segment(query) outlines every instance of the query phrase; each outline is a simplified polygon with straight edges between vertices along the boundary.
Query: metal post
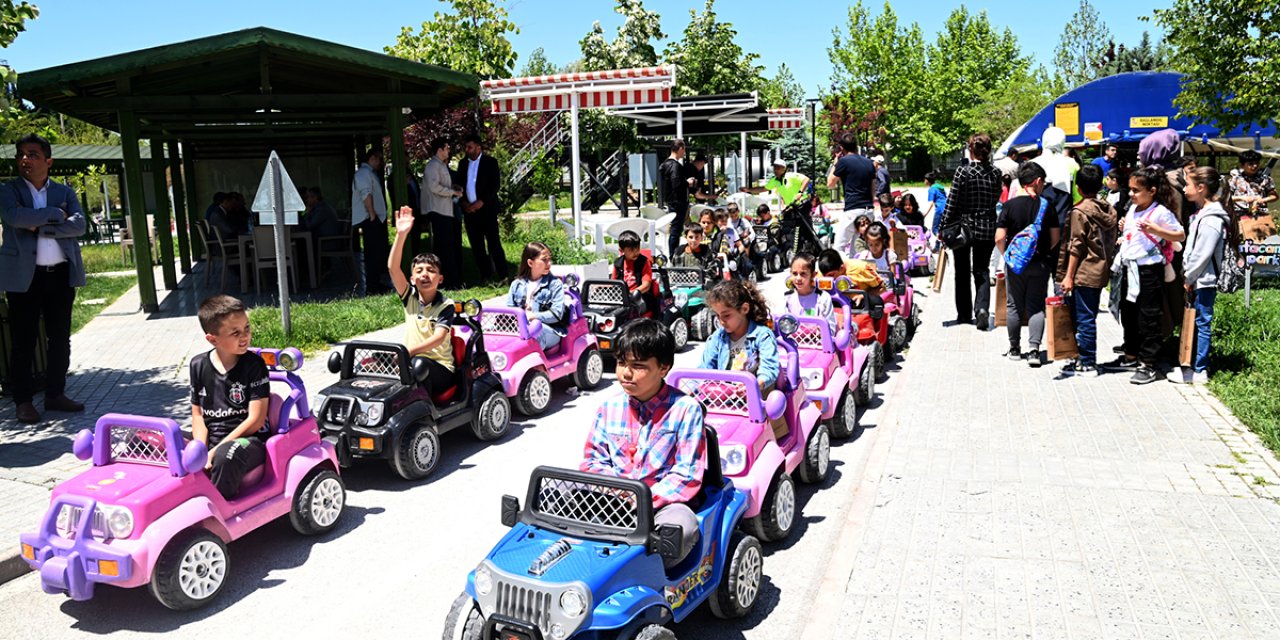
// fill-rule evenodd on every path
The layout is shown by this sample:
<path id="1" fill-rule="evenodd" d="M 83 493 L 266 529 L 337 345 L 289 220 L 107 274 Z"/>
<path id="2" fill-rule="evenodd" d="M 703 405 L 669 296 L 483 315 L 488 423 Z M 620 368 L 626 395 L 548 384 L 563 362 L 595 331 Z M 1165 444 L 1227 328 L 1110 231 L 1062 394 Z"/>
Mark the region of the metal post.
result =
<path id="1" fill-rule="evenodd" d="M 684 136 L 683 131 L 683 110 L 677 109 L 676 118 L 676 139 L 683 139 Z"/>
<path id="2" fill-rule="evenodd" d="M 188 226 L 189 241 L 194 261 L 194 256 L 207 254 L 207 249 L 203 244 L 195 221 L 203 218 L 204 211 L 201 207 L 202 202 L 197 191 L 195 164 L 191 156 L 193 149 L 187 144 L 179 143 L 176 147 L 180 147 L 180 162 L 182 169 L 188 211 L 191 222 Z"/>
<path id="3" fill-rule="evenodd" d="M 121 111 L 119 119 L 124 167 L 122 180 L 127 206 L 127 213 L 133 233 L 135 266 L 137 272 L 140 301 L 144 312 L 151 313 L 158 311 L 158 301 L 151 255 L 151 246 L 145 209 L 145 200 L 139 149 L 138 123 L 132 111 Z"/>
<path id="4" fill-rule="evenodd" d="M 164 157 L 163 140 L 153 138 L 150 145 L 152 174 L 156 200 L 155 229 L 161 264 L 162 280 L 167 291 L 177 289 L 177 283 L 174 262 L 169 193 L 166 178 L 166 165 Z"/>
<path id="5" fill-rule="evenodd" d="M 809 102 L 810 116 L 809 124 L 811 131 L 811 160 L 810 171 L 815 175 L 810 177 L 815 180 L 818 173 L 816 162 L 816 103 L 812 101 Z"/>
<path id="6" fill-rule="evenodd" d="M 575 239 L 581 238 L 582 230 L 582 224 L 581 215 L 582 205 L 580 187 L 580 156 L 579 133 L 579 109 L 580 95 L 575 91 L 571 96 L 571 182 Z"/>
<path id="7" fill-rule="evenodd" d="M 287 339 L 291 333 L 291 320 L 287 273 L 284 217 L 285 217 L 282 173 L 279 159 L 273 154 L 271 161 L 273 200 L 273 205 L 275 216 L 274 228 L 275 236 L 276 267 L 280 297 L 280 306 L 282 313 L 282 326 Z"/>
<path id="8" fill-rule="evenodd" d="M 748 182 L 750 175 L 750 171 L 747 164 L 749 160 L 747 147 L 748 141 L 747 132 L 740 132 L 740 143 L 741 147 L 740 158 L 740 188 L 746 188 L 750 186 Z"/>

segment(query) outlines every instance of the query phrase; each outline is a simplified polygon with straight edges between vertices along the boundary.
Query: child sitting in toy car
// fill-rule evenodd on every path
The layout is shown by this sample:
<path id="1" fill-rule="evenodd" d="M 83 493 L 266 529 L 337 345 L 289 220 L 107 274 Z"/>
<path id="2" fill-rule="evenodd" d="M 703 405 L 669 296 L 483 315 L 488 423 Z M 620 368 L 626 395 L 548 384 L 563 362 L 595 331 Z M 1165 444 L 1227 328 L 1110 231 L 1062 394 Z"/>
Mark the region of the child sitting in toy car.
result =
<path id="1" fill-rule="evenodd" d="M 624 231 L 619 235 L 618 245 L 621 256 L 613 262 L 612 278 L 626 283 L 629 291 L 633 293 L 638 292 L 645 305 L 646 311 L 655 315 L 660 307 L 657 292 L 657 286 L 653 278 L 651 260 L 641 252 L 639 235 L 632 231 Z"/>
<path id="2" fill-rule="evenodd" d="M 831 297 L 828 292 L 817 289 L 815 285 L 816 271 L 816 258 L 809 254 L 802 253 L 796 255 L 790 266 L 792 289 L 785 297 L 785 308 L 788 313 L 798 316 L 820 317 L 826 319 L 833 335 L 838 331 Z"/>
<path id="3" fill-rule="evenodd" d="M 568 308 L 565 301 L 564 284 L 560 279 L 551 275 L 552 256 L 549 248 L 541 242 L 530 242 L 524 247 L 516 278 L 510 286 L 507 304 L 512 307 L 525 309 L 531 317 L 538 319 L 543 326 L 536 340 L 545 352 L 556 346 L 567 333 L 568 323 Z"/>
<path id="4" fill-rule="evenodd" d="M 868 249 L 857 253 L 853 259 L 873 263 L 878 272 L 889 272 L 892 264 L 898 262 L 898 256 L 893 250 L 888 248 L 889 234 L 888 227 L 882 222 L 873 222 L 868 228 L 866 236 Z"/>
<path id="5" fill-rule="evenodd" d="M 266 419 L 270 397 L 268 368 L 260 355 L 249 351 L 251 331 L 245 306 L 239 299 L 225 295 L 216 295 L 203 300 L 197 312 L 206 339 L 214 348 L 209 352 L 195 356 L 190 363 L 193 438 L 206 444 L 209 454 L 206 469 L 214 486 L 225 499 L 233 499 L 238 493 L 244 476 L 252 469 L 264 463 L 266 458 L 265 440 L 269 435 Z"/>
<path id="6" fill-rule="evenodd" d="M 703 241 L 705 233 L 700 225 L 690 224 L 684 228 L 685 243 L 683 251 L 678 254 L 673 262 L 675 267 L 696 268 L 704 268 L 707 264 L 711 257 L 711 253 Z"/>
<path id="7" fill-rule="evenodd" d="M 884 282 L 872 263 L 856 259 L 844 260 L 836 249 L 828 249 L 819 253 L 817 260 L 818 271 L 825 277 L 831 277 L 848 276 L 856 289 L 873 293 L 883 292 L 885 286 Z M 853 299 L 856 303 L 861 298 L 855 295 Z"/>
<path id="8" fill-rule="evenodd" d="M 700 368 L 748 371 L 756 374 L 761 389 L 766 391 L 774 389 L 780 370 L 779 358 L 774 335 L 770 326 L 771 318 L 769 307 L 763 296 L 752 283 L 738 280 L 719 281 L 706 295 L 705 300 L 722 325 L 705 342 Z"/>
<path id="9" fill-rule="evenodd" d="M 580 465 L 582 471 L 639 480 L 649 486 L 655 513 L 653 525 L 672 524 L 682 529 L 681 558 L 666 560 L 667 566 L 673 566 L 686 556 L 698 540 L 699 530 L 696 515 L 686 503 L 699 493 L 706 464 L 706 448 L 703 431 L 703 411 L 697 400 L 666 384 L 665 377 L 674 364 L 675 339 L 667 327 L 652 319 L 640 319 L 625 326 L 615 343 L 616 375 L 623 392 L 604 401 L 598 410 L 584 449 L 584 459 Z"/>
<path id="10" fill-rule="evenodd" d="M 454 363 L 451 328 L 454 317 L 454 302 L 438 290 L 443 280 L 439 258 L 430 252 L 415 256 L 411 266 L 410 280 L 406 278 L 401 268 L 403 248 L 414 227 L 413 213 L 409 207 L 402 207 L 396 217 L 396 235 L 388 262 L 392 283 L 405 309 L 405 344 L 411 357 L 421 355 L 426 358 L 429 372 L 427 384 L 432 396 L 446 392 L 453 383 Z"/>

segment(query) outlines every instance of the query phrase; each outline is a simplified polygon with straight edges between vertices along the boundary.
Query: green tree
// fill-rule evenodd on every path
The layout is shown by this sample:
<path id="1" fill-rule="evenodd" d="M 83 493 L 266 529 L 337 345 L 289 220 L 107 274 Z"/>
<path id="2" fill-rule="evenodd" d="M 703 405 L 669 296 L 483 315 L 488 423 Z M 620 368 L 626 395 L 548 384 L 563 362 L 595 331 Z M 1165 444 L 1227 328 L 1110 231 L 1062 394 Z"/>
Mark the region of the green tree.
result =
<path id="1" fill-rule="evenodd" d="M 759 88 L 759 95 L 761 103 L 767 108 L 800 107 L 804 100 L 804 93 L 802 88 L 787 65 L 783 62 L 779 67 L 776 75 L 772 78 L 765 80 Z"/>
<path id="2" fill-rule="evenodd" d="M 1060 94 L 1102 76 L 1104 56 L 1112 42 L 1111 32 L 1099 13 L 1088 0 L 1080 0 L 1079 8 L 1065 26 L 1055 50 L 1054 63 L 1055 74 L 1054 89 Z"/>
<path id="3" fill-rule="evenodd" d="M 384 49 L 387 54 L 402 58 L 445 67 L 475 75 L 483 79 L 507 78 L 512 76 L 518 58 L 508 36 L 520 33 L 518 27 L 509 20 L 506 8 L 493 0 L 439 0 L 451 5 L 452 13 L 436 12 L 432 20 L 424 22 L 416 34 L 410 26 L 403 27 L 394 44 Z"/>
<path id="4" fill-rule="evenodd" d="M 978 101 L 962 111 L 962 120 L 969 131 L 988 133 L 996 146 L 1037 113 L 1054 98 L 1048 74 L 1042 66 L 1033 70 L 1027 69 L 1016 70 L 997 85 L 985 89 L 978 94 Z"/>
<path id="5" fill-rule="evenodd" d="M 35 20 L 39 14 L 38 7 L 25 1 L 16 3 L 12 0 L 0 0 L 0 49 L 7 48 L 25 28 L 24 23 L 28 20 Z"/>
<path id="6" fill-rule="evenodd" d="M 518 75 L 521 77 L 538 76 L 554 74 L 558 72 L 558 68 L 548 60 L 542 47 L 538 47 L 530 53 L 528 59 Z"/>
<path id="7" fill-rule="evenodd" d="M 583 55 L 583 69 L 588 71 L 655 66 L 659 61 L 655 43 L 668 37 L 661 31 L 659 14 L 645 9 L 642 0 L 616 0 L 614 11 L 625 18 L 612 40 L 607 39 L 599 21 L 594 22 L 592 29 L 580 42 Z"/>
<path id="8" fill-rule="evenodd" d="M 676 94 L 686 96 L 737 93 L 757 90 L 763 83 L 763 66 L 757 65 L 758 54 L 745 52 L 737 42 L 737 33 L 731 23 L 720 21 L 714 8 L 715 0 L 707 0 L 701 13 L 690 10 L 691 21 L 684 30 L 682 39 L 669 44 L 664 53 L 665 60 L 678 66 Z"/>
<path id="9" fill-rule="evenodd" d="M 1173 68 L 1185 74 L 1180 94 L 1175 100 L 1175 106 L 1199 124 L 1217 124 L 1225 129 L 1254 122 L 1264 124 L 1275 120 L 1280 109 L 1280 83 L 1275 82 L 1280 75 L 1280 2 L 1269 0 L 1247 3 L 1217 3 L 1206 0 L 1174 0 L 1172 7 L 1155 11 L 1157 22 L 1164 27 L 1166 40 L 1176 52 L 1172 59 Z"/>
<path id="10" fill-rule="evenodd" d="M 1008 28 L 998 32 L 990 23 L 985 11 L 972 15 L 962 6 L 952 12 L 934 44 L 928 48 L 928 81 L 920 84 L 931 88 L 920 101 L 928 106 L 924 111 L 927 115 L 927 130 L 923 136 L 924 146 L 930 154 L 943 154 L 957 149 L 969 135 L 976 132 L 965 116 L 966 109 L 981 103 L 984 92 L 999 86 L 1017 73 L 1025 73 L 1030 59 L 1021 55 L 1017 39 Z"/>
<path id="11" fill-rule="evenodd" d="M 1148 32 L 1144 31 L 1138 46 L 1127 48 L 1122 44 L 1117 47 L 1113 42 L 1107 51 L 1101 75 L 1106 76 L 1122 73 L 1142 71 L 1165 71 L 1172 70 L 1168 46 L 1161 42 L 1153 46 Z"/>

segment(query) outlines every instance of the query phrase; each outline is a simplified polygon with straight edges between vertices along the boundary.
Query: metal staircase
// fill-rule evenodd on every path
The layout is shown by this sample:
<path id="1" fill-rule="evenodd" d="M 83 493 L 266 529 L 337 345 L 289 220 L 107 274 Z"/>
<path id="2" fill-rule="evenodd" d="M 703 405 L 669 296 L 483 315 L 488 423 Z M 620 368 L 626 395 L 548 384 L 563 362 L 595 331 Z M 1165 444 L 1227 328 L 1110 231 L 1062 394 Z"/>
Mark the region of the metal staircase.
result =
<path id="1" fill-rule="evenodd" d="M 620 190 L 624 173 L 628 170 L 626 153 L 619 149 L 603 161 L 597 168 L 595 172 L 590 172 L 583 167 L 582 173 L 586 179 L 579 187 L 582 195 L 582 209 L 595 211 L 606 201 L 613 201 L 615 205 L 622 209 L 622 204 L 615 198 L 615 194 Z"/>
<path id="2" fill-rule="evenodd" d="M 530 139 L 515 155 L 513 159 L 512 179 L 515 184 L 523 184 L 532 170 L 535 162 L 543 153 L 554 152 L 564 144 L 568 142 L 570 131 L 563 123 L 563 111 L 552 114 L 548 122 L 533 135 Z"/>

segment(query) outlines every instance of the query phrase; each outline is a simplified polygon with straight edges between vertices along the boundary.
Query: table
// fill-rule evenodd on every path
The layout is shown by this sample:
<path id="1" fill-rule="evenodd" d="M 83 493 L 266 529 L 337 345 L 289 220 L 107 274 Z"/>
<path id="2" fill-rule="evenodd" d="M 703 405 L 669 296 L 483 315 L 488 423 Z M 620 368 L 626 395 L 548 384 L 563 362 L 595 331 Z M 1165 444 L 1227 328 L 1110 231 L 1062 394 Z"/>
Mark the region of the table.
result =
<path id="1" fill-rule="evenodd" d="M 294 257 L 294 243 L 300 243 L 304 249 L 311 288 L 317 288 L 317 263 L 312 242 L 312 232 L 303 230 L 294 230 L 291 226 L 286 226 L 286 245 L 289 259 L 294 263 L 294 267 L 298 268 L 298 264 Z M 238 242 L 241 259 L 240 264 L 241 293 L 248 293 L 248 273 L 254 238 L 252 234 L 238 235 Z"/>

